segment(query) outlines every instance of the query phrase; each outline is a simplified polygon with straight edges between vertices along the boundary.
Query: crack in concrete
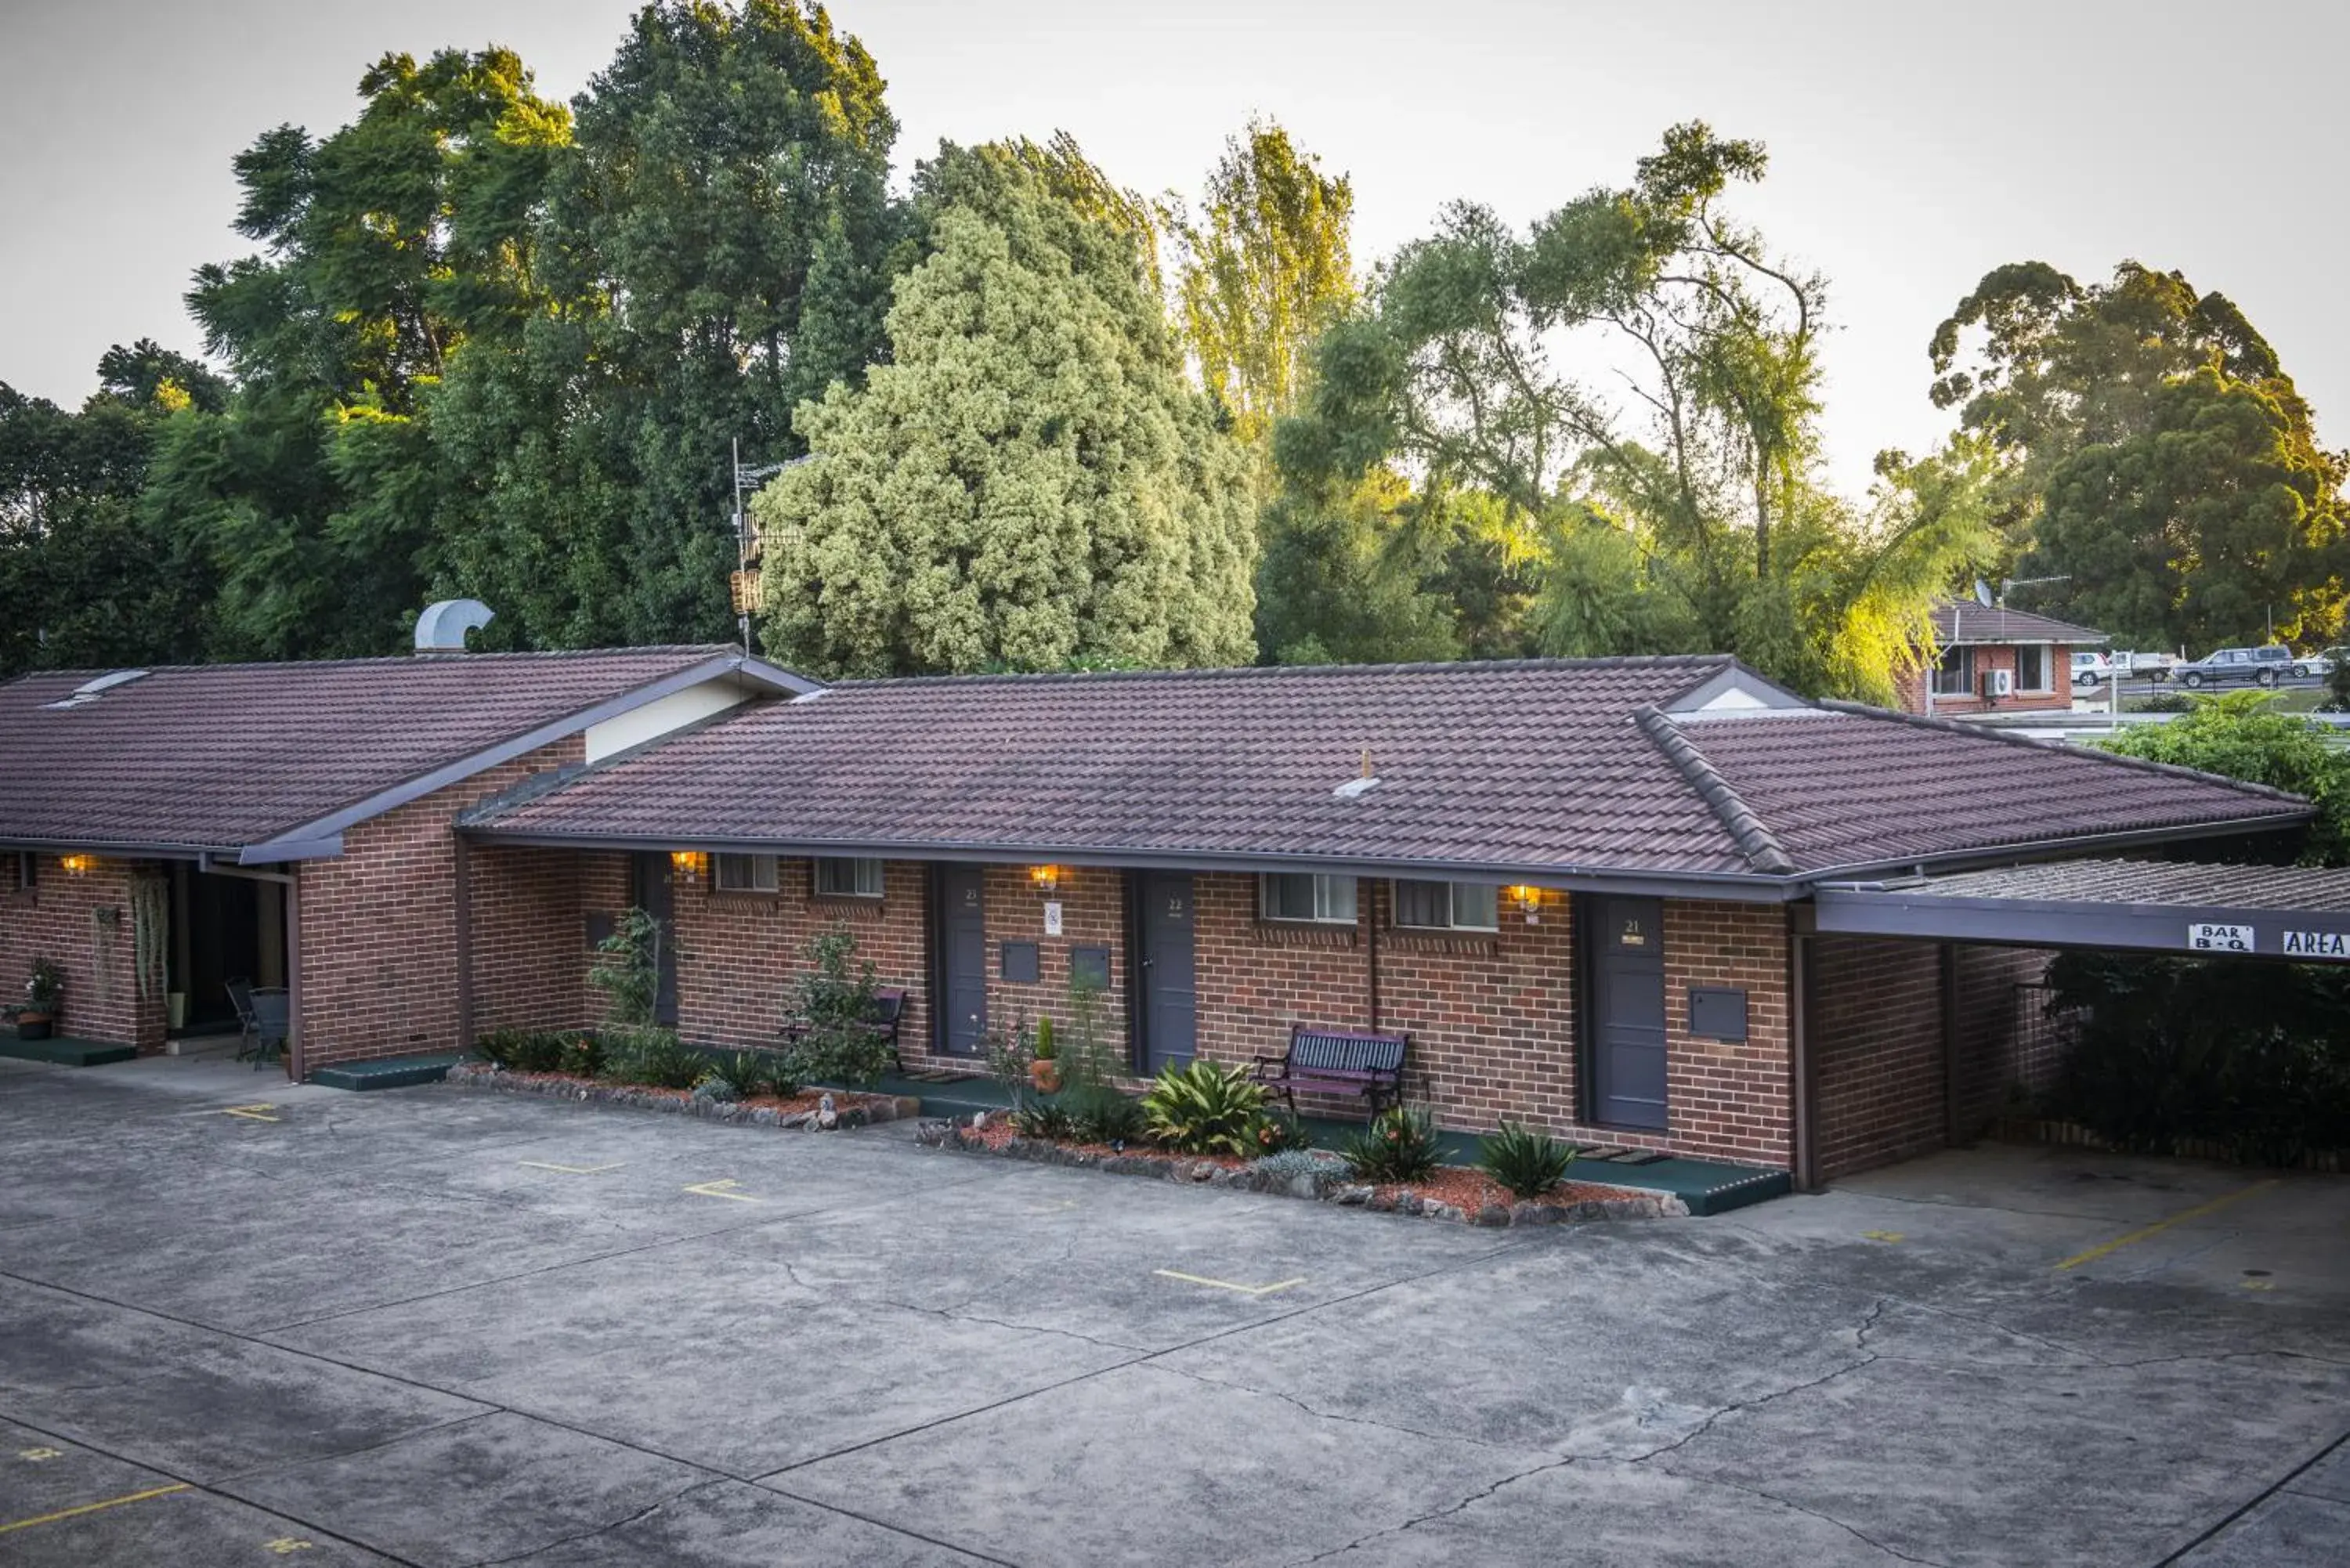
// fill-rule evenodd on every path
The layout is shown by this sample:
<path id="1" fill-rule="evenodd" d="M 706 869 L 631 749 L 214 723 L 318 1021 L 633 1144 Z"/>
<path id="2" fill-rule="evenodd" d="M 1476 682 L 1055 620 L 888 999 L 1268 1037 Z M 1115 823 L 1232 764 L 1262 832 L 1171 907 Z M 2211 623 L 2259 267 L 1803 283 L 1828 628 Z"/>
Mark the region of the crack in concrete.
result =
<path id="1" fill-rule="evenodd" d="M 1874 1364 L 1883 1357 L 1882 1353 L 1866 1350 L 1866 1339 L 1894 1298 L 1878 1297 L 1855 1331 L 1855 1350 L 1861 1352 L 1859 1358 L 1815 1377 L 1720 1407 L 1678 1439 L 1619 1462 L 1636 1465 L 1673 1453 L 1709 1433 L 1722 1419 L 1825 1385 Z"/>
<path id="2" fill-rule="evenodd" d="M 1902 1562 L 1919 1564 L 1926 1568 L 1950 1568 L 1940 1560 L 1919 1557 L 1902 1551 L 1875 1538 L 1847 1521 L 1833 1515 L 1761 1489 L 1709 1476 L 1693 1475 L 1666 1467 L 1665 1473 L 1695 1484 L 1712 1485 L 1754 1497 L 1825 1522 L 1849 1534 L 1862 1543 Z"/>
<path id="3" fill-rule="evenodd" d="M 653 1502 L 624 1518 L 546 1542 L 523 1552 L 494 1559 L 479 1559 L 464 1564 L 463 1568 L 496 1568 L 500 1565 L 522 1562 L 565 1546 L 613 1532 L 656 1514 L 663 1508 L 695 1491 L 725 1483 L 723 1478 L 695 1482 Z"/>
<path id="4" fill-rule="evenodd" d="M 1284 1568 L 1302 1568 L 1346 1554 L 1379 1539 L 1400 1534 L 1428 1523 L 1460 1513 L 1474 1504 L 1488 1500 L 1505 1488 L 1533 1477 L 1563 1469 L 1583 1461 L 1575 1456 L 1561 1457 L 1500 1479 L 1464 1498 L 1458 1502 L 1369 1532 L 1336 1548 L 1288 1562 Z"/>
<path id="5" fill-rule="evenodd" d="M 1152 1371 L 1170 1374 L 1210 1387 L 1254 1395 L 1279 1400 L 1317 1419 L 1365 1426 L 1437 1443 L 1462 1443 L 1500 1451 L 1525 1452 L 1532 1446 L 1496 1444 L 1454 1433 L 1431 1432 L 1402 1425 L 1318 1408 L 1285 1392 L 1225 1380 L 1147 1361 L 1136 1364 Z M 1555 1456 L 1565 1460 L 1573 1456 Z"/>

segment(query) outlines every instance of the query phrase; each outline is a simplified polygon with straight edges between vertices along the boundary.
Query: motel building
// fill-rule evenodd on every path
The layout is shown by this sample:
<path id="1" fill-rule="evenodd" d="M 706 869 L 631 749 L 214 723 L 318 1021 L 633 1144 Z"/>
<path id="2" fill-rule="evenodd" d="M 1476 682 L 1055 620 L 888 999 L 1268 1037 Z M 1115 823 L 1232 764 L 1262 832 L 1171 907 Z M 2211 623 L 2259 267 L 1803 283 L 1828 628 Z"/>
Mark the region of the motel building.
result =
<path id="1" fill-rule="evenodd" d="M 1926 716 L 1803 700 L 1723 656 L 819 682 L 723 646 L 473 655 L 429 613 L 412 658 L 28 674 L 0 689 L 0 985 L 19 986 L 38 957 L 66 975 L 55 1042 L 4 1046 L 75 1061 L 192 1048 L 235 1021 L 234 986 L 284 997 L 290 1074 L 454 1053 L 494 1027 L 586 1027 L 601 1013 L 588 974 L 596 944 L 632 906 L 664 922 L 660 1014 L 695 1044 L 773 1045 L 811 938 L 845 926 L 882 984 L 905 990 L 899 1054 L 910 1075 L 978 1074 L 989 1030 L 1064 1010 L 1073 978 L 1097 985 L 1114 1046 L 1138 1081 L 1171 1064 L 1279 1054 L 1294 1025 L 1405 1034 L 1405 1096 L 1463 1132 L 1514 1119 L 1578 1140 L 1713 1163 L 1802 1188 L 1978 1137 L 2014 1088 L 2044 1085 L 2056 1065 L 2037 984 L 2052 950 L 2071 946 L 2221 953 L 2243 961 L 2350 961 L 2350 874 L 2281 867 L 2311 807 L 2274 790 Z"/>

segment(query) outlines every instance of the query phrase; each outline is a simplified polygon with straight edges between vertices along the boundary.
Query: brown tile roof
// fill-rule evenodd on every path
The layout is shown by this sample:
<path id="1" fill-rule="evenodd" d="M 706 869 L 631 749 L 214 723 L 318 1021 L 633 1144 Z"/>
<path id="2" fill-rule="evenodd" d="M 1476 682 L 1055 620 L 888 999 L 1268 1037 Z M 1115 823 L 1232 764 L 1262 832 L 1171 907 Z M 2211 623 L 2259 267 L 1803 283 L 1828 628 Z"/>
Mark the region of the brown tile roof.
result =
<path id="1" fill-rule="evenodd" d="M 1783 877 L 1870 857 L 1896 858 L 2086 835 L 2306 815 L 2305 809 L 2272 793 L 1895 715 L 1804 711 L 1767 717 L 1676 719 L 1655 711 L 1734 667 L 1719 656 L 1670 659 L 925 680 L 845 683 L 818 697 L 758 706 L 632 757 L 484 807 L 468 820 L 494 836 L 871 853 L 1166 858 L 1181 863 L 1336 863 L 1472 874 Z M 1355 799 L 1334 798 L 1368 751 L 1379 784 Z"/>
<path id="2" fill-rule="evenodd" d="M 727 648 L 670 647 L 534 654 L 489 654 L 287 663 L 156 668 L 72 708 L 51 707 L 104 671 L 37 672 L 0 685 L 0 841 L 234 847 L 260 842 L 656 680 L 729 655 Z"/>
<path id="3" fill-rule="evenodd" d="M 1984 607 L 1973 602 L 1938 604 L 1931 613 L 1937 646 L 1989 645 L 2043 642 L 2075 646 L 2097 646 L 2112 640 L 2107 633 L 2019 610 Z"/>

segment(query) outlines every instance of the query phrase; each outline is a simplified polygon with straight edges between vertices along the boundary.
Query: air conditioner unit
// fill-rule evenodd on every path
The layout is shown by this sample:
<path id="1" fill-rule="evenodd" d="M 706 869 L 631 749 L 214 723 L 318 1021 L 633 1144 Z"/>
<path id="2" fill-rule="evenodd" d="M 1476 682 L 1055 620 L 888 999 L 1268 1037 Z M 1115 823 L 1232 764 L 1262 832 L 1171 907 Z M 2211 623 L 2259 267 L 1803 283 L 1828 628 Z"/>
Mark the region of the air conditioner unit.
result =
<path id="1" fill-rule="evenodd" d="M 1998 699 L 2012 696 L 2014 690 L 2014 672 L 2006 669 L 1996 669 L 1983 671 L 1981 677 L 1981 695 L 1988 699 Z"/>

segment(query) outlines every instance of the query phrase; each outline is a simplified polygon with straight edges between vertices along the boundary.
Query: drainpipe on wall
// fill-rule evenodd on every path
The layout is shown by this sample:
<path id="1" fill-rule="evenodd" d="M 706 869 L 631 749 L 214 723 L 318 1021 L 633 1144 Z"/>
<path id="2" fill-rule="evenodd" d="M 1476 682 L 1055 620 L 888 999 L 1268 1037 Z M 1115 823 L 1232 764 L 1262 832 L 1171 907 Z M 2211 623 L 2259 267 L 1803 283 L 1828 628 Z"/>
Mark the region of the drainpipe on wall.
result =
<path id="1" fill-rule="evenodd" d="M 474 1007 L 471 958 L 471 928 L 469 842 L 461 833 L 453 836 L 453 932 L 454 943 L 457 1049 L 462 1052 L 471 1049 L 474 1038 L 473 1019 Z"/>
<path id="2" fill-rule="evenodd" d="M 1810 935 L 1791 933 L 1788 982 L 1792 1095 L 1791 1118 L 1794 1136 L 1792 1180 L 1795 1190 L 1808 1192 L 1819 1189 L 1814 1118 L 1814 1072 L 1808 1031 L 1812 961 Z"/>
<path id="3" fill-rule="evenodd" d="M 1377 1033 L 1380 1026 L 1380 999 L 1378 968 L 1378 885 L 1377 879 L 1366 878 L 1367 895 L 1364 900 L 1367 922 L 1367 954 L 1369 1031 Z"/>
<path id="4" fill-rule="evenodd" d="M 295 864 L 285 886 L 286 959 L 287 983 L 287 1019 L 286 1069 L 290 1082 L 300 1083 L 307 1078 L 306 1031 L 303 1004 L 300 894 L 300 867 Z"/>

